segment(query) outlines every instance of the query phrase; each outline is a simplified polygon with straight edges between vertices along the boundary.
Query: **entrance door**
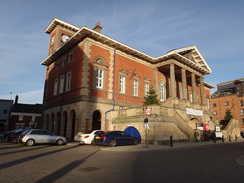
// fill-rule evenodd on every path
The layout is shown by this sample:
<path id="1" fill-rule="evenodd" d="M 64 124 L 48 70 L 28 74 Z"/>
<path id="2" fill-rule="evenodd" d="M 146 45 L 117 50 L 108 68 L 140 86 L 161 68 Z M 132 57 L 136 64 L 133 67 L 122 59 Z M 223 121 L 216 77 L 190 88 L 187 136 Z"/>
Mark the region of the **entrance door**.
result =
<path id="1" fill-rule="evenodd" d="M 76 114 L 74 110 L 71 111 L 72 121 L 72 125 L 71 138 L 74 139 L 75 134 L 75 130 L 76 118 Z"/>
<path id="2" fill-rule="evenodd" d="M 101 128 L 101 114 L 97 109 L 95 112 L 94 110 L 93 117 L 92 126 L 92 130 L 100 130 Z"/>

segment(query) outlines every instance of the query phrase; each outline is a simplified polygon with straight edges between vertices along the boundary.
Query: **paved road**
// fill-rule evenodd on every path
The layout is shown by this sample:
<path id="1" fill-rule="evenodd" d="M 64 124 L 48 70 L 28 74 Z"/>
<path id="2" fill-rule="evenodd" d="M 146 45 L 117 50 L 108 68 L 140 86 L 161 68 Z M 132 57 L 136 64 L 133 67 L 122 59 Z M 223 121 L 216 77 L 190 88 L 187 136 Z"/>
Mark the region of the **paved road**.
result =
<path id="1" fill-rule="evenodd" d="M 140 183 L 175 182 L 187 182 L 191 183 L 206 182 L 237 183 L 244 182 L 244 142 L 235 142 L 231 143 L 203 143 L 199 144 L 193 143 L 184 145 L 188 147 L 182 148 L 184 144 L 175 144 L 173 148 L 166 146 L 149 146 L 149 148 L 144 144 L 137 146 L 126 146 L 111 148 L 104 148 L 97 146 L 89 146 L 79 145 L 72 143 L 66 146 L 44 145 L 39 145 L 32 147 L 27 147 L 20 144 L 0 143 L 0 183 L 45 183 L 49 183 L 53 182 L 58 183 L 83 183 L 97 182 L 101 183 L 106 182 Z"/>

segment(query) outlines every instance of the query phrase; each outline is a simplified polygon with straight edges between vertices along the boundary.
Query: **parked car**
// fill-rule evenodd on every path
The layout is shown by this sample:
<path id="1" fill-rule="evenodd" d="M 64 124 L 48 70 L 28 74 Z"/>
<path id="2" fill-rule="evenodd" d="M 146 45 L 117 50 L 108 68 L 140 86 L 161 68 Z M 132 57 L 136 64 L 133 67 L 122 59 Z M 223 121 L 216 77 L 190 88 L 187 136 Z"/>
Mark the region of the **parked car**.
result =
<path id="1" fill-rule="evenodd" d="M 78 134 L 77 138 L 74 140 L 83 144 L 93 144 L 94 140 L 94 136 L 97 135 L 98 135 L 104 132 L 105 131 L 99 130 L 93 130 L 86 132 L 82 134 Z"/>
<path id="2" fill-rule="evenodd" d="M 19 140 L 22 143 L 28 146 L 32 146 L 36 144 L 52 144 L 63 145 L 67 144 L 67 140 L 65 137 L 59 136 L 54 135 L 53 133 L 47 130 L 39 129 L 33 129 L 29 130 L 20 135 Z"/>
<path id="3" fill-rule="evenodd" d="M 114 147 L 118 145 L 127 145 L 129 144 L 138 145 L 140 142 L 138 138 L 139 137 L 132 136 L 129 134 L 123 131 L 108 131 L 110 132 L 105 132 L 99 135 L 96 135 L 94 138 L 94 145 L 103 145 L 107 146 Z"/>
<path id="4" fill-rule="evenodd" d="M 20 128 L 22 129 L 18 129 L 11 131 L 10 130 L 7 134 L 6 132 L 6 138 L 5 136 L 6 141 L 18 143 L 19 139 L 18 141 L 19 137 L 19 135 L 20 135 L 26 131 L 30 129 L 28 128 Z"/>

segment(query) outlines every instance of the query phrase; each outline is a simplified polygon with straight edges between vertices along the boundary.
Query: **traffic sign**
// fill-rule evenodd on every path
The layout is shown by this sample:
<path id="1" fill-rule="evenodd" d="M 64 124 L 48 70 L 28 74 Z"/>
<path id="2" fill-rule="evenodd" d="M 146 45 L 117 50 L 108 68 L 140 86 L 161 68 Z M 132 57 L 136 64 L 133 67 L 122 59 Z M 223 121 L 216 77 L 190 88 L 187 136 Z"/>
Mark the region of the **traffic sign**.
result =
<path id="1" fill-rule="evenodd" d="M 151 115 L 152 113 L 152 109 L 150 108 L 146 108 L 146 115 Z"/>

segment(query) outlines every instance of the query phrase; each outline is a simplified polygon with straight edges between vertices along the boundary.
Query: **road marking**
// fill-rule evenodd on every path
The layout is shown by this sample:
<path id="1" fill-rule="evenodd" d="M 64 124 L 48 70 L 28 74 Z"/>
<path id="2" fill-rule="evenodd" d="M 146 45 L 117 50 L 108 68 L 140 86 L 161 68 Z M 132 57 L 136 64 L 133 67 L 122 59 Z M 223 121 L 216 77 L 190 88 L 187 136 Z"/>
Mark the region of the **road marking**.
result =
<path id="1" fill-rule="evenodd" d="M 244 166 L 244 155 L 238 158 L 236 159 L 238 160 L 236 160 L 239 165 Z"/>

